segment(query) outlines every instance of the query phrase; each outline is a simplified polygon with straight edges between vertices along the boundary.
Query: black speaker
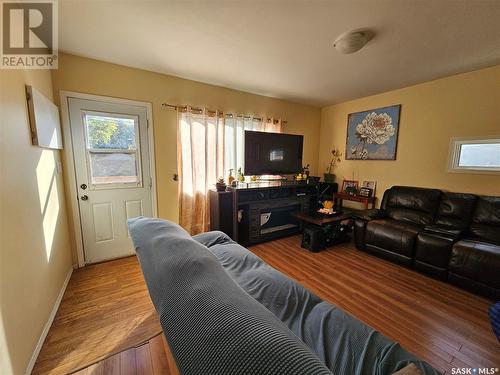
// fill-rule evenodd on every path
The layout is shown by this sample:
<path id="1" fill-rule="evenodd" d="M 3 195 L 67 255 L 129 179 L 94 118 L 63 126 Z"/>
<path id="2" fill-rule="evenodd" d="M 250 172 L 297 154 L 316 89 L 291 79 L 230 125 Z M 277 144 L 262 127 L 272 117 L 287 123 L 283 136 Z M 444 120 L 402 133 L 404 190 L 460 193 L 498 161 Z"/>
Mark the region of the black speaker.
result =
<path id="1" fill-rule="evenodd" d="M 318 252 L 325 249 L 325 234 L 322 228 L 318 226 L 306 226 L 303 230 L 303 235 L 302 240 L 301 247 L 309 250 L 313 252 Z"/>

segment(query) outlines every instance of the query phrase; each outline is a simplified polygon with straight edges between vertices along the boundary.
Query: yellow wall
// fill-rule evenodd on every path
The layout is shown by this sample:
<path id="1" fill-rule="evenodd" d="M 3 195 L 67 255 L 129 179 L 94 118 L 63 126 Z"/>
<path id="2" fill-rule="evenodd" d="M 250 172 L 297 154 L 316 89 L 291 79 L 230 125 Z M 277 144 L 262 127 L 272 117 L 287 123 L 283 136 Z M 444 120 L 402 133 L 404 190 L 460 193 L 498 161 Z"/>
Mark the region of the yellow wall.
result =
<path id="1" fill-rule="evenodd" d="M 322 109 L 320 138 L 319 171 L 323 173 L 329 161 L 329 152 L 333 146 L 338 146 L 345 153 L 347 114 L 401 103 L 400 127 L 396 161 L 370 161 L 348 160 L 344 158 L 336 170 L 337 181 L 341 182 L 343 178 L 352 179 L 353 174 L 358 181 L 373 179 L 377 181 L 377 195 L 380 200 L 386 188 L 395 185 L 405 185 L 425 187 L 433 187 L 458 192 L 469 192 L 483 194 L 500 195 L 500 175 L 463 173 L 448 173 L 447 168 L 450 138 L 455 137 L 500 135 L 500 66 L 494 67 L 457 75 L 405 88 L 329 106 Z"/>
<path id="2" fill-rule="evenodd" d="M 60 53 L 58 70 L 53 71 L 53 83 L 55 100 L 58 101 L 60 90 L 72 91 L 144 101 L 152 103 L 155 138 L 158 205 L 160 217 L 176 221 L 178 220 L 178 206 L 177 183 L 172 180 L 172 175 L 177 172 L 176 157 L 176 112 L 171 109 L 162 109 L 161 103 L 184 104 L 196 106 L 205 106 L 211 109 L 221 109 L 229 112 L 280 117 L 288 121 L 284 131 L 288 133 L 304 134 L 304 164 L 309 163 L 313 173 L 316 172 L 318 155 L 317 148 L 319 136 L 320 108 L 297 104 L 175 77 Z"/>
<path id="3" fill-rule="evenodd" d="M 60 160 L 60 152 L 31 146 L 25 91 L 25 84 L 30 84 L 48 97 L 52 98 L 51 72 L 39 70 L 0 70 L 1 95 L 0 124 L 1 173 L 0 194 L 1 198 L 0 257 L 0 374 L 21 374 L 25 372 L 28 363 L 66 277 L 71 269 L 71 256 L 62 175 L 56 173 L 56 162 Z"/>

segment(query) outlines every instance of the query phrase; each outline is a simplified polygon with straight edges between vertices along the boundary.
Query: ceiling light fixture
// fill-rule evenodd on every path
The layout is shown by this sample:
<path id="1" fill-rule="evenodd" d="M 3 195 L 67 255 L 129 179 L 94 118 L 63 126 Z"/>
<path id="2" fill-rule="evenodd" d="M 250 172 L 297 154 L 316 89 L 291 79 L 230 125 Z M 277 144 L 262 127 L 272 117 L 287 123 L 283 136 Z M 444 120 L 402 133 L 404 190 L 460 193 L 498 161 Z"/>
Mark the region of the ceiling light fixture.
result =
<path id="1" fill-rule="evenodd" d="M 350 31 L 342 34 L 334 41 L 334 48 L 338 51 L 343 54 L 350 54 L 355 52 L 361 49 L 369 40 L 369 33 L 366 31 Z"/>

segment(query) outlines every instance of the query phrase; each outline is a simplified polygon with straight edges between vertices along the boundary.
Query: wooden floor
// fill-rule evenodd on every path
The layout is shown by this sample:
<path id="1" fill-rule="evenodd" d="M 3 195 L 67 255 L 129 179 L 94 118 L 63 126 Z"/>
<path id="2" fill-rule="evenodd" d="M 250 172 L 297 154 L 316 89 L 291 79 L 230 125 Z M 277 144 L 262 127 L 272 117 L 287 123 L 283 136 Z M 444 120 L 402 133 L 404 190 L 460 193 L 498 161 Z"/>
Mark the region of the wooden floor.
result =
<path id="1" fill-rule="evenodd" d="M 300 240 L 298 236 L 255 246 L 250 249 L 269 264 L 296 280 L 323 299 L 333 303 L 387 336 L 397 341 L 406 349 L 428 362 L 443 373 L 450 374 L 453 367 L 500 367 L 500 344 L 492 332 L 488 317 L 488 309 L 492 302 L 442 282 L 355 249 L 352 244 L 338 245 L 319 253 L 312 253 L 300 248 Z"/>
<path id="2" fill-rule="evenodd" d="M 408 350 L 428 362 L 442 372 L 450 374 L 453 367 L 500 367 L 500 345 L 492 333 L 486 312 L 491 302 L 447 284 L 357 250 L 350 244 L 336 246 L 319 253 L 312 253 L 300 248 L 300 238 L 295 236 L 254 246 L 251 250 L 271 265 L 298 281 L 322 298 L 333 303 L 393 339 L 398 341 Z M 75 272 L 36 365 L 34 373 L 65 373 L 82 368 L 82 363 L 94 357 L 101 361 L 83 370 L 78 374 L 172 374 L 164 367 L 169 360 L 158 354 L 161 347 L 157 337 L 136 348 L 140 338 L 159 331 L 160 327 L 146 291 L 136 258 L 132 257 L 97 265 Z M 133 348 L 121 353 L 115 354 L 127 348 Z"/>
<path id="3" fill-rule="evenodd" d="M 162 333 L 145 342 L 137 347 L 131 348 L 111 356 L 88 367 L 82 369 L 74 373 L 74 375 L 118 375 L 122 374 L 133 375 L 179 375 L 172 357 L 169 357 L 165 354 L 170 351 Z"/>
<path id="4" fill-rule="evenodd" d="M 93 265 L 74 271 L 52 326 L 34 367 L 33 374 L 65 374 L 90 365 L 103 358 L 140 344 L 161 332 L 159 320 L 151 302 L 136 256 Z"/>

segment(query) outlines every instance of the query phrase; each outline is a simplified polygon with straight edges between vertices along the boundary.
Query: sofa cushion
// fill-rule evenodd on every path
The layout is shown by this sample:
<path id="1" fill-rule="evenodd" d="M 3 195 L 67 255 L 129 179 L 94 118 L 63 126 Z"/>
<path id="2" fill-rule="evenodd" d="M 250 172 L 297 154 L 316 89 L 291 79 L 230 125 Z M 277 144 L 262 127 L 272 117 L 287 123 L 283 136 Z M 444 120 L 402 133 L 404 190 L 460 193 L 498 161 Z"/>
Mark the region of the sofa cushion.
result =
<path id="1" fill-rule="evenodd" d="M 457 239 L 462 235 L 463 231 L 447 225 L 439 224 L 431 224 L 424 227 L 425 232 L 448 237 Z"/>
<path id="2" fill-rule="evenodd" d="M 208 248 L 218 259 L 224 268 L 239 285 L 251 296 L 261 303 L 287 325 L 329 368 L 335 374 L 391 374 L 412 362 L 425 374 L 438 374 L 424 362 L 412 360 L 413 356 L 402 349 L 399 344 L 392 342 L 378 332 L 362 323 L 337 307 L 322 300 L 297 282 L 271 267 L 250 251 L 228 239 L 227 243 L 214 245 Z M 193 239 L 200 240 L 197 235 Z"/>
<path id="3" fill-rule="evenodd" d="M 452 246 L 454 241 L 453 238 L 434 233 L 424 232 L 420 232 L 417 237 L 417 240 L 415 256 L 415 260 L 446 270 L 448 267 Z"/>
<path id="4" fill-rule="evenodd" d="M 465 230 L 468 226 L 471 220 L 477 198 L 478 197 L 472 194 L 458 193 L 443 192 L 440 201 L 435 224 L 439 226 L 452 228 L 458 230 Z"/>
<path id="5" fill-rule="evenodd" d="M 496 244 L 500 244 L 500 197 L 486 196 L 479 196 L 477 202 L 472 219 L 472 222 L 469 228 L 469 235 L 474 238 L 480 239 L 487 242 L 491 242 Z"/>
<path id="6" fill-rule="evenodd" d="M 387 216 L 395 220 L 403 221 L 421 225 L 426 225 L 432 223 L 438 208 L 441 191 L 436 189 L 431 189 L 411 187 L 395 186 L 385 192 L 381 208 L 384 210 Z"/>
<path id="7" fill-rule="evenodd" d="M 451 258 L 449 267 L 449 271 L 455 274 L 487 285 L 496 289 L 500 289 L 500 246 L 471 240 L 461 240 L 453 245 Z"/>
<path id="8" fill-rule="evenodd" d="M 404 255 L 408 257 L 413 257 L 417 234 L 422 230 L 422 227 L 412 223 L 390 219 L 380 219 L 368 222 L 366 228 L 366 233 L 365 242 L 383 249 L 387 249 L 393 252 Z"/>
<path id="9" fill-rule="evenodd" d="M 135 218 L 128 221 L 130 233 L 140 262 L 152 301 L 159 315 L 161 324 L 180 373 L 185 374 L 323 374 L 332 374 L 319 359 L 281 320 L 241 288 L 224 269 L 213 253 L 205 246 L 194 240 L 180 227 L 176 224 L 158 219 Z M 227 243 L 227 239 L 218 231 L 213 238 L 199 237 L 207 244 Z"/>

